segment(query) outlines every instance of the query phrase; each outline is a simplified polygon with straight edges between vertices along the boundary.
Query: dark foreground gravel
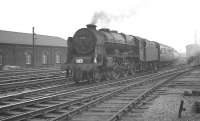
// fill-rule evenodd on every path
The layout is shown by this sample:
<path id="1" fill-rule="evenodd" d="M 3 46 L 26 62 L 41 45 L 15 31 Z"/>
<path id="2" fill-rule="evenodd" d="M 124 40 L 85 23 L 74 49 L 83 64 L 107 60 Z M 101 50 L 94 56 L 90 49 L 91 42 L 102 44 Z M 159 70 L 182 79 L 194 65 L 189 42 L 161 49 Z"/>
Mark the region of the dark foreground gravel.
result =
<path id="1" fill-rule="evenodd" d="M 193 108 L 194 102 L 198 100 L 200 101 L 200 97 L 187 97 L 183 96 L 183 91 L 184 93 L 185 89 L 170 89 L 163 95 L 161 95 L 153 101 L 152 105 L 144 112 L 143 116 L 143 120 L 146 121 L 200 121 L 200 114 L 194 113 Z M 187 110 L 182 112 L 182 117 L 180 118 L 178 118 L 179 107 L 180 105 L 181 100 L 185 101 L 184 102 L 184 107 Z"/>

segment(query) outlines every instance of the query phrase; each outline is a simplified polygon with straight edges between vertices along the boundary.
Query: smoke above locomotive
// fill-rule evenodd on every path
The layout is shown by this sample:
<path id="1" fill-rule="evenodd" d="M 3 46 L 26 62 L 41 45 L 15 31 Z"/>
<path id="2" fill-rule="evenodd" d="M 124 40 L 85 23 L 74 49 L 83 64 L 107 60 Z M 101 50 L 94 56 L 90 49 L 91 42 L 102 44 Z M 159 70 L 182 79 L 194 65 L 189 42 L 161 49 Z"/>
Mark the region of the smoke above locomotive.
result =
<path id="1" fill-rule="evenodd" d="M 104 11 L 95 12 L 90 23 L 93 24 L 98 25 L 96 24 L 101 24 L 103 26 L 109 26 L 111 22 L 122 21 L 126 19 L 130 18 L 136 14 L 137 13 L 133 10 L 129 10 L 128 12 L 119 14 L 114 14 L 108 13 Z"/>

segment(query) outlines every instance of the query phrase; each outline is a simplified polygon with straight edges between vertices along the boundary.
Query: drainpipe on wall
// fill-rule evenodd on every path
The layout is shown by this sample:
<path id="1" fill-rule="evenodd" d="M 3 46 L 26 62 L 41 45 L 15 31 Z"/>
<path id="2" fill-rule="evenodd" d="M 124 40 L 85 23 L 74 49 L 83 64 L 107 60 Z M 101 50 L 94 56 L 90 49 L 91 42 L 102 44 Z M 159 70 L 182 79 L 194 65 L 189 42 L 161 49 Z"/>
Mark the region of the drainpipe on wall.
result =
<path id="1" fill-rule="evenodd" d="M 35 64 L 35 35 L 36 35 L 34 31 L 34 27 L 32 27 L 32 64 L 34 68 Z"/>

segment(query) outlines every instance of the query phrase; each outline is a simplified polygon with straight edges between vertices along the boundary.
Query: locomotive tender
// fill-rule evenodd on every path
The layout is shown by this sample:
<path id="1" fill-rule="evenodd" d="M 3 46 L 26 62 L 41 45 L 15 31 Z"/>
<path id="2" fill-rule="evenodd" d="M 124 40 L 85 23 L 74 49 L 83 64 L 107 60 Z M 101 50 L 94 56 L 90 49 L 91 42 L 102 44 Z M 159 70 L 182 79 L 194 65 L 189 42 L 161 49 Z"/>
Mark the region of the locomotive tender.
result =
<path id="1" fill-rule="evenodd" d="M 79 82 L 84 80 L 91 81 L 97 81 L 107 79 L 117 79 L 121 77 L 125 77 L 126 76 L 135 74 L 136 72 L 150 70 L 157 71 L 161 62 L 161 58 L 166 57 L 169 53 L 170 55 L 171 59 L 167 57 L 168 61 L 172 62 L 175 58 L 171 56 L 175 50 L 167 46 L 162 45 L 156 42 L 152 41 L 139 37 L 125 34 L 110 30 L 105 28 L 97 30 L 96 25 L 88 24 L 86 28 L 81 28 L 75 33 L 73 37 L 68 37 L 68 52 L 66 65 L 63 66 L 67 70 L 71 70 L 73 79 L 74 81 Z M 163 53 L 160 48 L 168 52 L 168 53 Z"/>

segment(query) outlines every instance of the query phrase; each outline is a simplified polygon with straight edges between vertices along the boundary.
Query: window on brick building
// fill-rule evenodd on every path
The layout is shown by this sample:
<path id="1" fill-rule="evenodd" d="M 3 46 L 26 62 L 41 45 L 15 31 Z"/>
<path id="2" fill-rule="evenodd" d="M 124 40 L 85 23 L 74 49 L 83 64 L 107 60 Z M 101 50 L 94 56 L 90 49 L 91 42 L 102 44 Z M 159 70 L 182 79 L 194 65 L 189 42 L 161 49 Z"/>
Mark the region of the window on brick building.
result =
<path id="1" fill-rule="evenodd" d="M 26 57 L 26 64 L 31 64 L 31 54 L 27 54 Z"/>
<path id="2" fill-rule="evenodd" d="M 47 64 L 48 58 L 47 53 L 43 53 L 42 58 L 42 64 Z"/>
<path id="3" fill-rule="evenodd" d="M 60 54 L 56 54 L 56 64 L 60 64 L 61 62 L 61 58 Z"/>
<path id="4" fill-rule="evenodd" d="M 3 57 L 0 53 L 0 65 L 3 65 Z"/>
<path id="5" fill-rule="evenodd" d="M 30 52 L 25 52 L 25 62 L 28 66 L 29 65 L 32 63 L 32 56 Z"/>

